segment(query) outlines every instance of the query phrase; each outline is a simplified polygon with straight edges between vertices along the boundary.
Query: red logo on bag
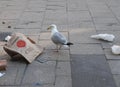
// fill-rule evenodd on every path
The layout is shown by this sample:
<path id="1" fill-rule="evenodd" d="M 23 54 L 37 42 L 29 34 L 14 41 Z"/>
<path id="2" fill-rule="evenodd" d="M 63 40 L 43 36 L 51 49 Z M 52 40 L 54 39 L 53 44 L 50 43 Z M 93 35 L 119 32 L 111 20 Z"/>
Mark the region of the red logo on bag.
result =
<path id="1" fill-rule="evenodd" d="M 16 44 L 18 48 L 19 47 L 25 47 L 26 46 L 26 42 L 22 40 L 18 40 Z"/>

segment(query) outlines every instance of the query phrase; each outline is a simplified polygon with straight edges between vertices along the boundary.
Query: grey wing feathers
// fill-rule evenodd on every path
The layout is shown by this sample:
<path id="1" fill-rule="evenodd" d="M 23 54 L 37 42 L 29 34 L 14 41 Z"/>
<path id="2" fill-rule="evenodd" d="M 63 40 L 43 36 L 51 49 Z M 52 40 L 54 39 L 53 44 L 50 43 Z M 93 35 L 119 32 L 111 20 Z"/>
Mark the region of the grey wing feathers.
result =
<path id="1" fill-rule="evenodd" d="M 65 37 L 61 34 L 58 32 L 56 32 L 51 38 L 54 43 L 57 44 L 65 45 L 65 44 L 67 41 Z"/>

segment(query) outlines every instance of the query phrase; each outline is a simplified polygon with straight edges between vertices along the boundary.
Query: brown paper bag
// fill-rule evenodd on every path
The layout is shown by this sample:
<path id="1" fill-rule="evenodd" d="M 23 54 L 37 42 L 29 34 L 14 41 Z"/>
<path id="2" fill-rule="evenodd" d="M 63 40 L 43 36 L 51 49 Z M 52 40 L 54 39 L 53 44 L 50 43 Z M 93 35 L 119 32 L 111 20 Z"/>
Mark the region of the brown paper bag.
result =
<path id="1" fill-rule="evenodd" d="M 36 43 L 31 39 L 27 37 L 23 34 L 19 33 L 16 33 L 12 35 L 11 39 L 7 42 L 6 46 L 4 46 L 4 49 L 8 54 L 9 55 L 13 58 L 17 57 L 16 58 L 19 56 L 21 59 L 23 57 L 30 63 L 39 55 L 42 53 L 43 49 L 43 48 L 38 45 L 36 45 Z"/>

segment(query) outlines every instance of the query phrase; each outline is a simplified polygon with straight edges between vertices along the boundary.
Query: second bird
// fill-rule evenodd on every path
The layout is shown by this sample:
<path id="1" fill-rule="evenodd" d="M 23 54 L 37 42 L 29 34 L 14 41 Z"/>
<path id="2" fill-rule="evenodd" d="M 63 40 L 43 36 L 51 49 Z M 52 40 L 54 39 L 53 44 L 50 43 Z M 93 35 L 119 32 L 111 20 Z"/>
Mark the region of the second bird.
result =
<path id="1" fill-rule="evenodd" d="M 54 24 L 50 25 L 47 29 L 47 30 L 51 30 L 51 40 L 52 40 L 55 45 L 56 43 L 56 47 L 57 51 L 64 45 L 65 46 L 69 46 L 74 44 L 72 43 L 67 41 L 66 37 L 57 30 L 57 26 Z"/>

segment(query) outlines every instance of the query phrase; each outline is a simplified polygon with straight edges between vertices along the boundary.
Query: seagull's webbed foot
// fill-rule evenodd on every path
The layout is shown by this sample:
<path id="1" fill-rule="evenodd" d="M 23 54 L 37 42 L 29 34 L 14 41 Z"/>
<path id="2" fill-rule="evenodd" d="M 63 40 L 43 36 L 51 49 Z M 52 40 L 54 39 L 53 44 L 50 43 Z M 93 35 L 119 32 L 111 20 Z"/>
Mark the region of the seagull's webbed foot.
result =
<path id="1" fill-rule="evenodd" d="M 59 52 L 60 48 L 61 50 L 62 45 L 56 45 L 56 52 Z"/>

